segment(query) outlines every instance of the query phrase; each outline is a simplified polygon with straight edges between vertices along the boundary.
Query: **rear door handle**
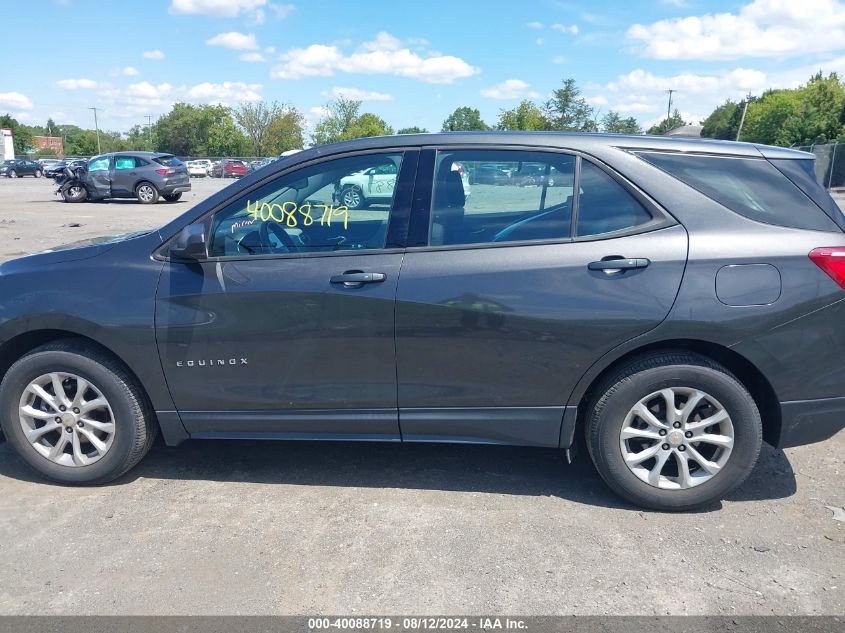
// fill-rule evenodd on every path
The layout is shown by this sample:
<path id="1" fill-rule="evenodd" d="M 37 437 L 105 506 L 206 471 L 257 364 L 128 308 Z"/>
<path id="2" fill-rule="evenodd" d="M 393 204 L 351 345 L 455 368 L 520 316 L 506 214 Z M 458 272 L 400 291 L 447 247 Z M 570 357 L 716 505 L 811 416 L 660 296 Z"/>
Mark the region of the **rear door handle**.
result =
<path id="1" fill-rule="evenodd" d="M 604 258 L 599 261 L 589 262 L 588 269 L 594 271 L 602 271 L 609 274 L 614 272 L 618 272 L 626 270 L 646 268 L 650 264 L 650 260 L 643 258 L 629 258 L 614 257 L 610 258 Z"/>
<path id="2" fill-rule="evenodd" d="M 386 274 L 377 272 L 371 273 L 359 271 L 348 271 L 342 274 L 334 275 L 329 279 L 332 284 L 342 284 L 346 287 L 359 287 L 365 284 L 372 283 L 380 283 L 386 280 Z"/>

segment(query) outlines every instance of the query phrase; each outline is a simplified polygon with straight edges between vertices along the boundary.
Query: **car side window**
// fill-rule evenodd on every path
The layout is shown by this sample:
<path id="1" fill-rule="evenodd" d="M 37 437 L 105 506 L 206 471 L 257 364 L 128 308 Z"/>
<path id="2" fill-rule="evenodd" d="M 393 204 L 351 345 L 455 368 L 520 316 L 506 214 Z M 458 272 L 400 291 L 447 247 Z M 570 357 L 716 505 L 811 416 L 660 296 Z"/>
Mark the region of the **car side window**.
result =
<path id="1" fill-rule="evenodd" d="M 134 169 L 137 165 L 137 160 L 133 157 L 120 156 L 115 158 L 115 169 L 118 170 Z"/>
<path id="2" fill-rule="evenodd" d="M 389 220 L 394 203 L 395 179 L 376 193 L 368 186 L 372 169 L 386 168 L 398 174 L 402 160 L 402 153 L 379 153 L 333 159 L 291 172 L 251 192 L 214 215 L 211 226 L 210 256 L 253 256 L 298 253 L 381 249 L 385 247 Z"/>
<path id="3" fill-rule="evenodd" d="M 109 156 L 92 159 L 88 165 L 88 172 L 101 171 L 108 171 L 109 167 Z"/>
<path id="4" fill-rule="evenodd" d="M 598 235 L 632 228 L 650 221 L 653 217 L 638 200 L 617 181 L 601 169 L 586 160 L 582 160 L 580 172 L 577 223 L 576 235 L 580 237 Z"/>
<path id="5" fill-rule="evenodd" d="M 438 152 L 435 167 L 429 230 L 429 246 L 477 244 L 570 238 L 571 234 L 572 201 L 576 159 L 574 155 L 530 151 L 459 150 Z"/>

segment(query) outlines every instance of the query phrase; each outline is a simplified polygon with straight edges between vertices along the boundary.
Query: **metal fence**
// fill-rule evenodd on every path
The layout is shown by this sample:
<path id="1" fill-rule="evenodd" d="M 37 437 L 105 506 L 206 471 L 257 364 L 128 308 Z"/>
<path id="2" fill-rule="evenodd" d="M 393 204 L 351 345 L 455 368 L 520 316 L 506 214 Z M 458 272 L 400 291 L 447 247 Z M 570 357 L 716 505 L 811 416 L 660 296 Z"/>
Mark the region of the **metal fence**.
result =
<path id="1" fill-rule="evenodd" d="M 816 154 L 815 168 L 818 181 L 829 190 L 845 192 L 845 141 L 829 144 L 820 144 L 796 147 L 798 149 Z"/>

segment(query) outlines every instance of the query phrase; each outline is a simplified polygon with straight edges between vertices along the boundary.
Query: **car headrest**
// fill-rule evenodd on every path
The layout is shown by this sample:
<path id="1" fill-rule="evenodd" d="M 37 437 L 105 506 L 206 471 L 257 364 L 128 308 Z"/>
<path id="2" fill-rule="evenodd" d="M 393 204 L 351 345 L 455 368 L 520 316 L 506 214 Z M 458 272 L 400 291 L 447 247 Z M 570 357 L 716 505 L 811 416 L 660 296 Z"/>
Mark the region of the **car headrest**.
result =
<path id="1" fill-rule="evenodd" d="M 434 208 L 439 209 L 460 208 L 464 206 L 466 201 L 462 180 L 460 174 L 456 171 L 451 171 L 451 163 L 444 163 L 446 169 L 441 168 L 436 183 L 435 191 Z"/>

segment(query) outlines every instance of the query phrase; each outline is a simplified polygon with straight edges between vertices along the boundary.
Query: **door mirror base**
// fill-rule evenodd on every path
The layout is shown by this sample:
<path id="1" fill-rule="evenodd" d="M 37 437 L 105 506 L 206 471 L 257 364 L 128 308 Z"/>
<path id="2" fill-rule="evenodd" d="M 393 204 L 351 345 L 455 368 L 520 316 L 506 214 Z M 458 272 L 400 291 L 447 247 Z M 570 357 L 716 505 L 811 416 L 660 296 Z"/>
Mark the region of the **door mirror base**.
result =
<path id="1" fill-rule="evenodd" d="M 169 256 L 174 259 L 198 261 L 207 258 L 206 231 L 206 227 L 204 223 L 186 225 L 177 235 L 171 244 L 168 251 Z"/>

